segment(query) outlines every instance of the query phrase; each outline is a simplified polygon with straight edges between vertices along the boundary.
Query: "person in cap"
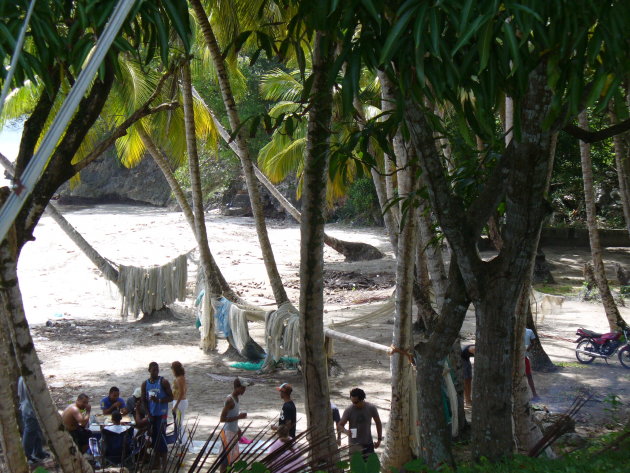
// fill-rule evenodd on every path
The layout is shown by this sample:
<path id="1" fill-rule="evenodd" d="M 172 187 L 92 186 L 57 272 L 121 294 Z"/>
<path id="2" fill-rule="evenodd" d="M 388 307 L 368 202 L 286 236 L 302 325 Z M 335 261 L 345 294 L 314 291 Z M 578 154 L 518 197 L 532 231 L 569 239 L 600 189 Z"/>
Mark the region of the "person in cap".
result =
<path id="1" fill-rule="evenodd" d="M 292 390 L 292 386 L 287 383 L 282 383 L 279 387 L 275 388 L 279 391 L 283 404 L 277 425 L 272 426 L 272 430 L 276 430 L 283 425 L 288 425 L 290 437 L 295 438 L 296 434 L 296 406 L 291 398 Z"/>
<path id="2" fill-rule="evenodd" d="M 238 440 L 241 436 L 241 431 L 238 424 L 238 421 L 247 417 L 247 413 L 240 411 L 240 397 L 245 393 L 247 384 L 236 377 L 233 384 L 233 392 L 226 399 L 220 417 L 220 422 L 225 423 L 220 434 L 223 448 L 221 456 L 219 472 L 224 473 L 229 465 L 232 465 L 237 459 L 239 455 L 239 449 Z"/>
<path id="3" fill-rule="evenodd" d="M 128 410 L 129 414 L 132 419 L 135 418 L 136 408 L 140 406 L 140 402 L 142 394 L 140 387 L 136 387 L 132 395 L 126 401 L 126 406 Z"/>

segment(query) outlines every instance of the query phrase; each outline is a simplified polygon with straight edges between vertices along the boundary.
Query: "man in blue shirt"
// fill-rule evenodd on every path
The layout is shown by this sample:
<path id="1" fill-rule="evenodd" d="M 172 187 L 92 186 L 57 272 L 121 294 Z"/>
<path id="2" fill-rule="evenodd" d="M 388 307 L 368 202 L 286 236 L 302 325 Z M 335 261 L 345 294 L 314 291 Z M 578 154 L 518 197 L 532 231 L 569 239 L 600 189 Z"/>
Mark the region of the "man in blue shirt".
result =
<path id="1" fill-rule="evenodd" d="M 126 407 L 125 402 L 120 396 L 119 388 L 114 386 L 110 388 L 108 396 L 102 399 L 100 405 L 104 415 L 110 415 L 115 411 L 119 411 L 123 415 L 127 413 L 128 411 Z"/>
<path id="2" fill-rule="evenodd" d="M 153 449 L 156 453 L 156 464 L 151 466 L 155 469 L 160 469 L 161 465 L 165 465 L 168 451 L 166 442 L 165 433 L 168 409 L 168 405 L 173 399 L 173 395 L 170 384 L 168 381 L 159 375 L 159 365 L 155 362 L 151 362 L 148 369 L 150 377 L 141 384 L 141 393 L 142 405 L 148 415 L 151 426 L 151 436 Z"/>

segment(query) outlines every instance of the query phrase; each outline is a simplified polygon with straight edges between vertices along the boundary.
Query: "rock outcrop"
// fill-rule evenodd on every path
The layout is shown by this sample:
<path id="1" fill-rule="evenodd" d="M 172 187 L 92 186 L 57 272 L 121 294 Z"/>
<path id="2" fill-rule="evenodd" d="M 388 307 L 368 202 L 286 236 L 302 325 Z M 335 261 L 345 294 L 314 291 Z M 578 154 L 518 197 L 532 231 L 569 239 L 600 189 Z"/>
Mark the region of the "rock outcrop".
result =
<path id="1" fill-rule="evenodd" d="M 148 157 L 142 160 L 138 166 L 130 169 L 124 167 L 117 159 L 114 150 L 106 153 L 88 166 L 81 172 L 80 183 L 73 187 L 68 182 L 59 189 L 60 202 L 64 204 L 76 204 L 123 203 L 144 204 L 158 206 L 164 206 L 168 203 L 171 193 L 169 185 L 154 161 Z"/>

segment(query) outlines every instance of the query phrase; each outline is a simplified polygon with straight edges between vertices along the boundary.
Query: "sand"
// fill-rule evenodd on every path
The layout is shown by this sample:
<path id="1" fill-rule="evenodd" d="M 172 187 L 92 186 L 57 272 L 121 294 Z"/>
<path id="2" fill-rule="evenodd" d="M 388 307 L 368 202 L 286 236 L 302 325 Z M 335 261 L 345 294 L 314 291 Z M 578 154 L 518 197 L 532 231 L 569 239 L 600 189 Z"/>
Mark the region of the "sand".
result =
<path id="1" fill-rule="evenodd" d="M 110 387 L 116 384 L 125 398 L 147 377 L 147 367 L 150 360 L 160 363 L 163 375 L 172 380 L 168 365 L 177 359 L 186 367 L 189 384 L 189 417 L 199 419 L 198 437 L 202 438 L 217 424 L 224 399 L 231 392 L 230 377 L 241 375 L 255 380 L 242 398 L 242 409 L 247 411 L 252 432 L 275 420 L 282 404 L 274 387 L 285 381 L 293 384 L 298 414 L 298 431 L 305 428 L 303 381 L 295 370 L 282 370 L 267 376 L 236 369 L 220 354 L 228 347 L 225 341 L 220 341 L 218 353 L 204 354 L 198 347 L 198 332 L 194 326 L 193 295 L 196 268 L 191 263 L 189 276 L 190 298 L 172 307 L 181 319 L 150 324 L 120 318 L 120 301 L 115 287 L 107 282 L 50 218 L 44 216 L 35 232 L 36 241 L 27 244 L 20 259 L 19 274 L 27 315 L 47 380 L 56 403 L 61 408 L 71 402 L 80 391 L 90 395 L 95 409 Z M 567 301 L 555 313 L 546 315 L 539 328 L 544 346 L 554 361 L 566 363 L 558 373 L 534 373 L 542 404 L 554 411 L 564 411 L 579 390 L 585 387 L 595 392 L 595 399 L 588 403 L 579 420 L 585 428 L 594 418 L 601 424 L 610 416 L 605 399 L 615 393 L 626 405 L 630 400 L 629 385 L 630 371 L 623 368 L 615 358 L 608 366 L 599 360 L 588 366 L 575 364 L 573 338 L 577 326 L 606 331 L 607 323 L 599 304 Z M 110 205 L 95 207 L 66 207 L 61 209 L 65 216 L 101 254 L 116 263 L 143 266 L 162 264 L 196 246 L 191 231 L 181 213 L 148 207 Z M 226 217 L 210 212 L 206 218 L 211 249 L 228 282 L 248 301 L 271 308 L 274 303 L 259 250 L 252 218 Z M 369 243 L 386 252 L 386 257 L 380 261 L 349 263 L 328 247 L 325 251 L 326 270 L 361 273 L 374 282 L 373 287 L 344 289 L 329 287 L 325 290 L 327 323 L 342 320 L 364 309 L 364 303 L 378 304 L 392 294 L 393 287 L 389 287 L 396 265 L 383 229 L 329 225 L 326 231 L 338 238 Z M 330 379 L 331 399 L 342 409 L 348 405 L 348 391 L 358 385 L 367 392 L 368 400 L 377 405 L 386 425 L 390 404 L 389 358 L 385 355 L 337 342 L 335 357 L 344 372 Z M 269 231 L 279 269 L 291 299 L 297 306 L 299 293 L 299 226 L 292 223 L 269 222 Z M 555 264 L 554 274 L 560 278 L 580 277 L 581 259 L 589 258 L 587 251 L 570 250 L 547 250 L 548 259 Z M 386 345 L 391 344 L 392 318 L 343 327 L 342 331 Z M 462 330 L 463 337 L 471 341 L 474 336 L 474 316 L 471 310 Z M 252 336 L 262 344 L 263 327 L 260 323 L 249 323 Z M 616 250 L 607 255 L 612 258 L 628 259 L 627 250 Z M 227 376 L 228 382 L 210 378 L 211 374 Z M 630 321 L 630 312 L 623 307 L 624 318 Z M 47 320 L 53 320 L 57 326 L 45 327 Z"/>

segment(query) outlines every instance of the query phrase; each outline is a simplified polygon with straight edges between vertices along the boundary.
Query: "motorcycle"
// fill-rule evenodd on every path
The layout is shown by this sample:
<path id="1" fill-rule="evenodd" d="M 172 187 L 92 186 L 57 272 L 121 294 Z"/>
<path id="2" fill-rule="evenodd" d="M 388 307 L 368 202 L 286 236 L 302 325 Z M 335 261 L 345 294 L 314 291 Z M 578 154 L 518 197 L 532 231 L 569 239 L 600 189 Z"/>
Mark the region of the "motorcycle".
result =
<path id="1" fill-rule="evenodd" d="M 626 368 L 630 370 L 630 329 L 625 329 L 621 332 L 598 333 L 584 328 L 578 328 L 576 332 L 578 339 L 574 341 L 577 345 L 575 351 L 577 361 L 583 364 L 590 364 L 596 358 L 602 358 L 607 362 L 617 352 L 620 363 Z M 625 344 L 622 340 L 622 335 L 625 340 Z"/>

